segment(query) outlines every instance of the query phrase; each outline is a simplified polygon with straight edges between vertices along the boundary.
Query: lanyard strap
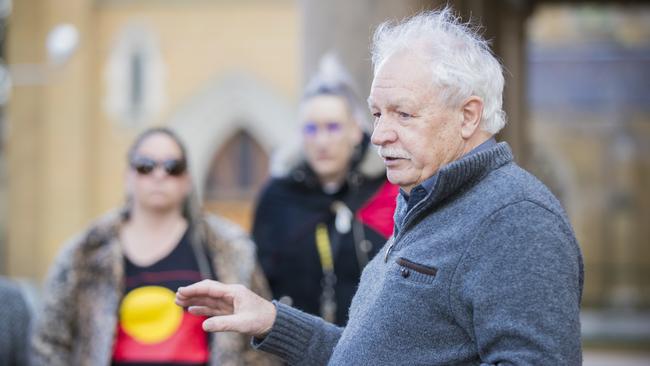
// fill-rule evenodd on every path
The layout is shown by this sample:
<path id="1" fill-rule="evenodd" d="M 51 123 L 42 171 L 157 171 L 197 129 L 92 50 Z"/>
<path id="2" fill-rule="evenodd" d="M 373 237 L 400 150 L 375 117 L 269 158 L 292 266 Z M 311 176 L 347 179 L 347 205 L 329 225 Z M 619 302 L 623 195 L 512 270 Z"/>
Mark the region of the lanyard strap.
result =
<path id="1" fill-rule="evenodd" d="M 331 244 L 327 230 L 327 226 L 323 223 L 319 223 L 316 228 L 316 244 L 319 255 L 321 266 L 324 274 L 330 273 L 334 271 Z"/>
<path id="2" fill-rule="evenodd" d="M 336 303 L 334 286 L 336 282 L 336 276 L 334 272 L 333 260 L 331 244 L 326 224 L 320 222 L 316 227 L 315 235 L 317 248 L 323 273 L 322 287 L 323 287 L 320 299 L 321 311 L 321 316 L 328 322 L 335 322 L 336 318 Z"/>

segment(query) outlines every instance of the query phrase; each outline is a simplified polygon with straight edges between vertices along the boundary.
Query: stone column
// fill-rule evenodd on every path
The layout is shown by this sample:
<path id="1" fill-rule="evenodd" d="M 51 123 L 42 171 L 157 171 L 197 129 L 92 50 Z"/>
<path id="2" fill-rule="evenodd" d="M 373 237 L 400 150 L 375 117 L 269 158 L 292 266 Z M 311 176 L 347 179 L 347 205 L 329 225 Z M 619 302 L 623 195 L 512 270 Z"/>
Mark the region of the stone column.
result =
<path id="1" fill-rule="evenodd" d="M 640 214 L 637 190 L 635 186 L 639 180 L 639 176 L 636 153 L 640 150 L 634 138 L 623 120 L 619 120 L 612 132 L 613 137 L 607 151 L 608 164 L 611 170 L 608 176 L 608 184 L 611 188 L 608 207 L 606 227 L 608 235 L 606 256 L 611 265 L 611 273 L 607 274 L 609 288 L 605 289 L 608 305 L 612 308 L 623 311 L 628 310 L 633 310 L 642 302 L 643 294 L 639 273 L 642 262 L 638 255 L 642 251 L 639 244 L 644 240 L 635 235 L 639 232 L 635 219 Z"/>
<path id="2" fill-rule="evenodd" d="M 45 13 L 44 1 L 38 0 L 25 0 L 13 3 L 13 11 L 10 19 L 11 29 L 7 42 L 8 64 L 12 73 L 13 88 L 6 115 L 7 141 L 6 147 L 9 176 L 9 197 L 8 208 L 9 214 L 7 244 L 3 259 L 5 267 L 9 275 L 29 276 L 34 275 L 33 254 L 38 253 L 41 229 L 43 224 L 41 211 L 39 206 L 41 194 L 39 184 L 44 178 L 42 157 L 39 153 L 43 144 L 42 131 L 44 86 L 39 65 L 44 64 L 46 57 L 44 41 L 45 37 L 45 29 L 41 26 Z"/>
<path id="3" fill-rule="evenodd" d="M 367 98 L 372 80 L 372 69 L 369 50 L 373 33 L 377 25 L 389 19 L 399 20 L 431 6 L 431 2 L 422 0 L 357 0 L 353 1 L 337 0 L 326 1 L 310 0 L 300 0 L 302 25 L 303 71 L 303 86 L 317 70 L 320 57 L 329 51 L 334 51 L 355 79 L 362 101 Z"/>
<path id="4" fill-rule="evenodd" d="M 461 12 L 465 20 L 472 20 L 481 24 L 484 28 L 484 37 L 491 41 L 493 50 L 505 68 L 504 110 L 507 116 L 507 125 L 500 133 L 499 139 L 507 141 L 512 148 L 518 163 L 525 166 L 528 162 L 530 151 L 530 143 L 527 135 L 528 131 L 527 88 L 526 20 L 532 14 L 533 6 L 532 1 L 520 0 L 503 1 L 499 0 L 455 0 L 451 4 Z"/>
<path id="5" fill-rule="evenodd" d="M 89 118 L 91 105 L 90 63 L 92 40 L 91 33 L 93 0 L 71 0 L 62 2 L 53 0 L 23 0 L 15 2 L 11 21 L 12 30 L 9 36 L 9 64 L 17 77 L 14 84 L 14 93 L 9 103 L 8 125 L 9 129 L 8 147 L 10 179 L 9 234 L 7 253 L 9 275 L 41 279 L 63 241 L 77 231 L 81 230 L 87 216 L 87 196 L 90 191 L 89 163 L 91 165 L 89 132 L 94 121 Z M 46 51 L 46 38 L 49 31 L 62 22 L 76 26 L 80 36 L 78 47 L 69 59 L 57 64 L 48 59 Z"/>

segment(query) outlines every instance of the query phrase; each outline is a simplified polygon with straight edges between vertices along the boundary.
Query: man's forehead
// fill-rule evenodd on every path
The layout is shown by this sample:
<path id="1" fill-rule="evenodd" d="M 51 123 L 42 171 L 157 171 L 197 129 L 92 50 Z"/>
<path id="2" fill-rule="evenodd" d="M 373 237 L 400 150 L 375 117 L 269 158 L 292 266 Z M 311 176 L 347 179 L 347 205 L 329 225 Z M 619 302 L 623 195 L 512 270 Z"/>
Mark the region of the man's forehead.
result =
<path id="1" fill-rule="evenodd" d="M 431 92 L 428 90 L 423 90 L 421 83 L 412 83 L 407 79 L 400 80 L 399 78 L 389 80 L 384 80 L 373 83 L 369 97 L 367 99 L 368 106 L 371 108 L 378 105 L 405 105 L 413 102 L 414 97 L 421 95 L 424 92 Z"/>
<path id="2" fill-rule="evenodd" d="M 368 106 L 371 108 L 379 104 L 402 105 L 407 104 L 413 102 L 412 98 L 402 95 L 393 95 L 389 92 L 382 95 L 378 95 L 373 99 L 372 94 L 367 98 Z"/>
<path id="3" fill-rule="evenodd" d="M 434 85 L 425 81 L 431 80 L 431 71 L 419 58 L 413 57 L 409 54 L 404 55 L 394 55 L 384 62 L 376 72 L 372 83 L 370 95 L 368 99 L 369 103 L 375 99 L 380 95 L 384 96 L 396 93 L 422 91 L 423 88 L 428 89 Z"/>

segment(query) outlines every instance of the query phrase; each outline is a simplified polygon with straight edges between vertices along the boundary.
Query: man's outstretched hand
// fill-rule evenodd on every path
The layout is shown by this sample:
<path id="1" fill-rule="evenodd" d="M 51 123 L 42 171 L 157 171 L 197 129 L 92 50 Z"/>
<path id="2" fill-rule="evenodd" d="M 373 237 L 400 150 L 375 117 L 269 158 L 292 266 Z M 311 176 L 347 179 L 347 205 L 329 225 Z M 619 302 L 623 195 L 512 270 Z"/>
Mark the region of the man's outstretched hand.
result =
<path id="1" fill-rule="evenodd" d="M 276 315 L 275 305 L 254 293 L 242 285 L 234 284 L 225 284 L 211 280 L 204 280 L 188 286 L 179 288 L 176 294 L 176 304 L 182 307 L 187 307 L 189 312 L 196 315 L 210 317 L 203 322 L 203 329 L 208 332 L 236 332 L 260 338 L 269 333 L 275 321 Z"/>

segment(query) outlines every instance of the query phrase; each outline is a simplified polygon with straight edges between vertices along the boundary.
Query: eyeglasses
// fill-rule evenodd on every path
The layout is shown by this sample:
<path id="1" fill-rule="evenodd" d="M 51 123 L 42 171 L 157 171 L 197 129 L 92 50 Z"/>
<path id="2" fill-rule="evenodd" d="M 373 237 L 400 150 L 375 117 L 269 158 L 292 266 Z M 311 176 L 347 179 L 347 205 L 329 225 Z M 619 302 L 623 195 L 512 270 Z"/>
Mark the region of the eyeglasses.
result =
<path id="1" fill-rule="evenodd" d="M 322 125 L 320 125 L 314 122 L 307 122 L 303 127 L 303 134 L 308 137 L 315 137 L 321 129 L 325 130 L 329 135 L 338 135 L 342 130 L 342 124 L 339 122 L 328 122 Z"/>
<path id="2" fill-rule="evenodd" d="M 140 156 L 135 158 L 130 162 L 130 166 L 141 175 L 147 175 L 153 172 L 157 167 L 161 166 L 168 175 L 176 177 L 185 173 L 186 169 L 186 162 L 181 159 L 169 159 L 161 161 L 157 161 L 147 157 Z"/>

